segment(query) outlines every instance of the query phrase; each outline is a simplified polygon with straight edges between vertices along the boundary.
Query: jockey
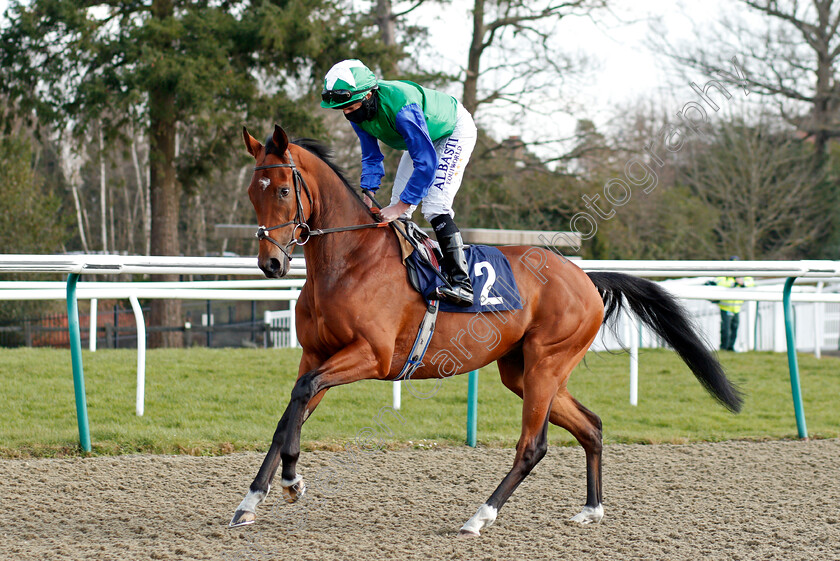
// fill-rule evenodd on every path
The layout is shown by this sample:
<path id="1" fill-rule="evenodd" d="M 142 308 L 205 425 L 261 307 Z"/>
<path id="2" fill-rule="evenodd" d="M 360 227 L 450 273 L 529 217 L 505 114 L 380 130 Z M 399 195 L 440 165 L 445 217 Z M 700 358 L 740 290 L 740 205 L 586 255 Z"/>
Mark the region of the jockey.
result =
<path id="1" fill-rule="evenodd" d="M 404 152 L 395 175 L 390 205 L 380 211 L 382 220 L 391 221 L 401 217 L 410 218 L 419 203 L 423 202 L 423 214 L 432 226 L 443 253 L 443 270 L 453 288 L 441 287 L 438 296 L 455 304 L 468 307 L 474 303 L 461 234 L 454 221 L 453 200 L 461 184 L 463 173 L 476 142 L 477 131 L 469 112 L 452 96 L 405 81 L 391 81 L 377 80 L 373 72 L 358 60 L 345 60 L 334 65 L 325 76 L 321 107 L 342 110 L 360 139 L 362 155 L 361 188 L 376 192 L 384 175 L 383 158 L 377 141 Z M 371 201 L 365 195 L 365 202 L 371 206 Z"/>

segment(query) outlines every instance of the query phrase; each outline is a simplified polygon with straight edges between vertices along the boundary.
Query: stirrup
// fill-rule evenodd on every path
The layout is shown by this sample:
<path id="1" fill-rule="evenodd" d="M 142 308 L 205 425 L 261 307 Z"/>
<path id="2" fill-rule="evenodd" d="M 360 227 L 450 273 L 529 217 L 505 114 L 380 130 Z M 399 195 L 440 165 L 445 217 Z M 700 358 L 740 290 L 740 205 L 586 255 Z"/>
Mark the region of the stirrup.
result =
<path id="1" fill-rule="evenodd" d="M 436 295 L 439 299 L 461 307 L 471 307 L 474 303 L 474 295 L 472 291 L 468 290 L 461 286 L 456 285 L 451 289 L 442 285 L 436 289 Z"/>

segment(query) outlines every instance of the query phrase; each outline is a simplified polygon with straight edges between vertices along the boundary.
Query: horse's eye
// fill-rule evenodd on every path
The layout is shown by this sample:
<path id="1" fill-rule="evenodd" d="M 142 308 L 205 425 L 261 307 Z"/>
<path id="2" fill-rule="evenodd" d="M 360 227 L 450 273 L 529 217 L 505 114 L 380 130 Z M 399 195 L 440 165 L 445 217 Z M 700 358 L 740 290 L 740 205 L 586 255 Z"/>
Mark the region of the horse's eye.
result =
<path id="1" fill-rule="evenodd" d="M 281 198 L 283 198 L 289 195 L 290 191 L 289 187 L 279 188 L 279 194 Z"/>

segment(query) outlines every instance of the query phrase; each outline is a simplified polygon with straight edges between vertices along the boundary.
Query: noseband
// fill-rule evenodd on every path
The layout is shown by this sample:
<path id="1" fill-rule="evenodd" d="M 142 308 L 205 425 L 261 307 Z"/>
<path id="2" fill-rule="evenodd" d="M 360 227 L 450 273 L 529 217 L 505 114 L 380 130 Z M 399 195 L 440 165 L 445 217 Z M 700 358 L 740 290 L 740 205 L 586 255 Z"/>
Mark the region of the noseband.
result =
<path id="1" fill-rule="evenodd" d="M 295 165 L 290 151 L 286 151 L 290 163 L 255 166 L 254 171 L 276 168 L 291 168 L 293 177 L 293 184 L 296 200 L 296 214 L 293 220 L 271 227 L 259 226 L 255 236 L 261 241 L 265 240 L 273 244 L 280 249 L 291 262 L 292 257 L 288 249 L 293 246 L 304 246 L 311 237 L 321 235 L 338 232 L 370 228 L 379 228 L 386 227 L 390 224 L 386 222 L 380 222 L 342 227 L 318 229 L 312 230 L 304 216 L 304 211 L 301 199 L 301 189 L 305 192 L 312 209 L 313 199 L 309 188 L 300 172 Z M 268 232 L 292 225 L 294 225 L 293 235 L 291 240 L 284 246 L 269 236 Z M 300 234 L 296 233 L 300 230 Z"/>

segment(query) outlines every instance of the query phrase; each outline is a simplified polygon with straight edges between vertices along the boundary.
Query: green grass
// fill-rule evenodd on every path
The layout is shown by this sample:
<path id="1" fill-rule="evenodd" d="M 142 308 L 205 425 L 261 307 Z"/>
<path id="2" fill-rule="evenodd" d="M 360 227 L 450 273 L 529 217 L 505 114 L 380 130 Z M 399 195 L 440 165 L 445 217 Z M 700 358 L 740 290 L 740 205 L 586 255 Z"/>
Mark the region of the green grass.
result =
<path id="1" fill-rule="evenodd" d="M 142 418 L 134 415 L 136 352 L 129 350 L 105 350 L 83 354 L 92 440 L 95 455 L 139 452 L 214 454 L 243 450 L 265 450 L 291 391 L 301 352 L 292 350 L 227 349 L 149 350 L 147 357 L 146 412 Z M 586 364 L 573 373 L 569 386 L 572 394 L 603 419 L 605 443 L 643 443 L 796 438 L 796 431 L 785 355 L 770 353 L 723 354 L 721 358 L 731 378 L 747 392 L 743 413 L 732 415 L 711 399 L 671 351 L 647 350 L 640 357 L 639 407 L 628 404 L 628 356 L 590 353 Z M 366 381 L 332 389 L 303 429 L 303 448 L 338 448 L 368 426 L 391 445 L 435 446 L 463 443 L 465 437 L 467 376 L 444 379 L 437 394 L 427 400 L 415 397 L 403 388 L 402 422 L 389 414 L 382 418 L 393 435 L 375 421 L 378 411 L 391 403 L 391 383 Z M 0 456 L 49 456 L 79 453 L 69 351 L 49 349 L 0 349 Z M 811 437 L 840 437 L 840 358 L 800 355 L 805 412 Z M 521 401 L 501 385 L 494 365 L 480 371 L 478 437 L 481 445 L 514 446 L 520 431 Z M 553 426 L 549 432 L 551 444 L 573 444 L 567 432 Z M 416 382 L 419 391 L 430 392 L 433 381 Z"/>

